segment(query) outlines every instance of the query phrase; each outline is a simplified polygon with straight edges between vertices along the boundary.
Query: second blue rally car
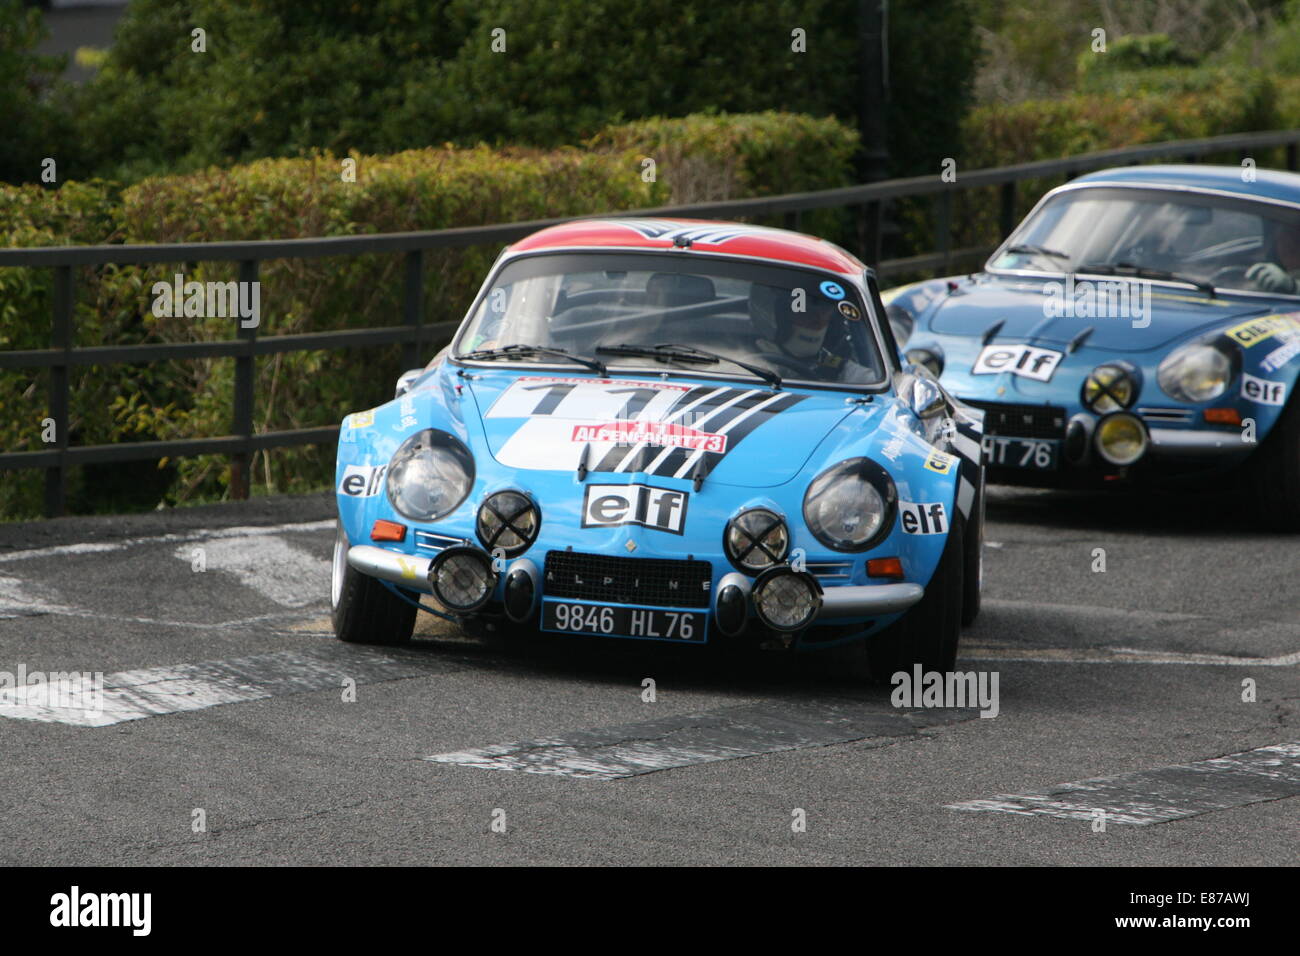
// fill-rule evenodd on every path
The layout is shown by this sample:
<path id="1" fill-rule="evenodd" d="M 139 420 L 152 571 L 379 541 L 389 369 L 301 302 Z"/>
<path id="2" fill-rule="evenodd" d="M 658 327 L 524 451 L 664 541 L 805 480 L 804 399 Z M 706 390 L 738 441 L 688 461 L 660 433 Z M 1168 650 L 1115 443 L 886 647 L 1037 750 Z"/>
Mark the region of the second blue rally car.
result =
<path id="1" fill-rule="evenodd" d="M 338 447 L 336 486 L 339 517 L 331 602 L 336 634 L 346 641 L 391 643 L 409 640 L 418 606 L 470 622 L 503 628 L 702 644 L 750 640 L 806 648 L 865 639 L 873 670 L 889 674 L 899 667 L 953 668 L 961 624 L 972 621 L 979 608 L 983 496 L 980 413 L 953 400 L 927 372 L 903 369 L 873 276 L 860 261 L 830 243 L 787 231 L 729 223 L 651 220 L 584 220 L 544 230 L 508 248 L 494 266 L 451 344 L 425 368 L 402 375 L 395 400 L 344 419 Z"/>
<path id="2" fill-rule="evenodd" d="M 1082 484 L 1176 478 L 1233 478 L 1273 528 L 1300 529 L 1300 175 L 1246 167 L 1154 166 L 1107 170 L 1081 177 L 1047 194 L 977 274 L 926 281 L 885 293 L 891 319 L 910 361 L 926 366 L 955 396 L 985 410 L 985 451 L 992 480 L 1039 485 Z"/>

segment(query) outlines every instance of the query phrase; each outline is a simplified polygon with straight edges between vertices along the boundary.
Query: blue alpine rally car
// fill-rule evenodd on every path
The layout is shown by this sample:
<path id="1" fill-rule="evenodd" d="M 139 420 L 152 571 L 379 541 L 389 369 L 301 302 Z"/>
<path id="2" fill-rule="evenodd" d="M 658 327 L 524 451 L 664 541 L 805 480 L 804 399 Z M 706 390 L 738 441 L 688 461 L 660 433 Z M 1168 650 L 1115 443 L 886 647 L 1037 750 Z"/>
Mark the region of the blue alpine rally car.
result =
<path id="1" fill-rule="evenodd" d="M 985 411 L 983 442 L 991 481 L 1047 486 L 1181 479 L 1227 479 L 1242 488 L 1272 527 L 1300 531 L 1300 212 L 1300 175 L 1245 167 L 1151 166 L 1107 170 L 1084 176 L 1047 193 L 977 274 L 932 280 L 885 292 L 888 314 L 909 361 L 925 367 L 955 396 Z"/>
<path id="2" fill-rule="evenodd" d="M 888 674 L 917 663 L 935 671 L 953 669 L 960 629 L 979 612 L 983 516 L 980 413 L 955 402 L 927 372 L 903 368 L 872 272 L 836 245 L 796 233 L 733 223 L 625 218 L 579 221 L 544 230 L 508 247 L 497 260 L 454 339 L 427 367 L 402 375 L 393 401 L 344 418 L 335 471 L 338 520 L 332 579 L 333 629 L 345 641 L 388 644 L 410 639 L 418 607 L 485 629 L 553 632 L 701 644 L 751 642 L 801 649 L 865 640 L 873 672 Z"/>

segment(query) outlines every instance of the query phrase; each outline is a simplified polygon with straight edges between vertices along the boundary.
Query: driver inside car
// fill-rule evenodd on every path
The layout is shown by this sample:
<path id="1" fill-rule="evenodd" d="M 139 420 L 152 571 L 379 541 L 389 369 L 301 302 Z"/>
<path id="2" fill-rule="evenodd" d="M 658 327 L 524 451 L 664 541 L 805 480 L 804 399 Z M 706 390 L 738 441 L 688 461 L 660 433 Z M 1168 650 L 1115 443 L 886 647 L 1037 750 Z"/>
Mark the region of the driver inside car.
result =
<path id="1" fill-rule="evenodd" d="M 758 335 L 756 346 L 761 353 L 786 355 L 791 359 L 793 367 L 809 372 L 813 378 L 826 381 L 853 382 L 870 382 L 873 378 L 871 371 L 829 347 L 828 334 L 833 325 L 838 326 L 842 323 L 835 303 L 815 293 L 805 295 L 802 312 L 795 309 L 796 291 L 755 284 L 750 289 L 750 316 Z"/>
<path id="2" fill-rule="evenodd" d="M 1263 261 L 1252 264 L 1246 271 L 1246 277 L 1262 291 L 1289 294 L 1296 294 L 1300 287 L 1300 226 L 1293 225 L 1271 224 L 1271 245 L 1276 262 Z"/>

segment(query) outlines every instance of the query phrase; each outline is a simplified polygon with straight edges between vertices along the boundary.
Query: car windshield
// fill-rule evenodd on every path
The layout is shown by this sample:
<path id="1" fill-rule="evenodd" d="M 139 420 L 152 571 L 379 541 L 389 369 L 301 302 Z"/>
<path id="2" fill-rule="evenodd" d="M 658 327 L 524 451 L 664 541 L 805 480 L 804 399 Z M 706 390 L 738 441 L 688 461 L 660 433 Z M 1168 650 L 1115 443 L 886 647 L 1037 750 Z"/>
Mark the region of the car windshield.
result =
<path id="1" fill-rule="evenodd" d="M 456 342 L 455 357 L 559 364 L 593 359 L 610 366 L 755 377 L 769 381 L 875 385 L 886 381 L 885 369 L 864 305 L 853 287 L 827 273 L 680 253 L 555 253 L 521 257 L 506 264 L 486 288 Z"/>
<path id="2" fill-rule="evenodd" d="M 1093 273 L 1190 282 L 1225 289 L 1294 295 L 1300 288 L 1300 212 L 1268 203 L 1171 190 L 1093 187 L 1065 191 L 1046 202 L 1017 229 L 988 265 L 992 270 L 1029 270 L 1056 273 Z"/>

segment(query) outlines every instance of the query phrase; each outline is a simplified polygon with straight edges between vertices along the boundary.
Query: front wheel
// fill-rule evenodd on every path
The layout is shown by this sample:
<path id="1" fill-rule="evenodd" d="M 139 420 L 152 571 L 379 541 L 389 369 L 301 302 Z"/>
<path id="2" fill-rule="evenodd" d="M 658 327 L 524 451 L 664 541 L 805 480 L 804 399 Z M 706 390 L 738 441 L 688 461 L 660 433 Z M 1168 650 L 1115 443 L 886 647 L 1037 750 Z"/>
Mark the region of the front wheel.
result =
<path id="1" fill-rule="evenodd" d="M 984 471 L 981 467 L 978 486 L 972 502 L 969 523 L 965 531 L 963 574 L 962 627 L 972 626 L 981 610 L 983 576 L 985 509 L 985 486 Z"/>
<path id="2" fill-rule="evenodd" d="M 926 671 L 950 672 L 954 669 L 962 624 L 964 567 L 966 554 L 964 547 L 965 522 L 960 515 L 955 515 L 942 556 L 920 602 L 907 611 L 901 619 L 878 637 L 867 639 L 867 651 L 872 675 L 879 681 L 887 681 L 898 671 L 911 671 L 917 663 Z"/>
<path id="3" fill-rule="evenodd" d="M 1247 475 L 1261 520 L 1271 529 L 1296 532 L 1300 530 L 1300 400 L 1293 397 L 1268 436 L 1246 463 Z"/>
<path id="4" fill-rule="evenodd" d="M 333 628 L 336 636 L 345 642 L 378 645 L 395 645 L 409 642 L 413 633 L 417 608 L 397 596 L 378 580 L 354 570 L 347 562 L 348 540 L 340 520 L 337 524 L 332 563 L 331 598 Z"/>

